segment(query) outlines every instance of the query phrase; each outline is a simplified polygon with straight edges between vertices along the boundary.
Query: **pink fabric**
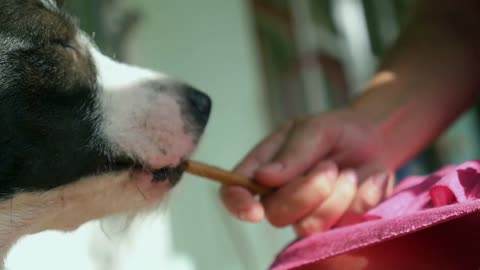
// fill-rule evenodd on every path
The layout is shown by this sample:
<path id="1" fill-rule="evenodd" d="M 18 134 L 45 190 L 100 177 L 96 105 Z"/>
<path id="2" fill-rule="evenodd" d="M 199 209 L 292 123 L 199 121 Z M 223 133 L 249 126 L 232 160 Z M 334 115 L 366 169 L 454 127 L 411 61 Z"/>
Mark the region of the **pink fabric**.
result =
<path id="1" fill-rule="evenodd" d="M 449 269 L 447 261 L 453 263 L 458 266 L 460 261 L 469 267 L 473 265 L 479 270 L 480 260 L 476 254 L 468 257 L 469 249 L 462 242 L 480 241 L 480 161 L 471 161 L 458 166 L 447 167 L 431 175 L 424 177 L 410 177 L 401 182 L 396 188 L 392 196 L 382 204 L 368 212 L 364 217 L 365 221 L 355 225 L 334 229 L 324 233 L 300 240 L 287 248 L 279 255 L 270 269 L 275 270 L 312 269 L 351 269 L 349 268 L 335 268 L 334 261 L 339 257 L 344 264 L 346 258 L 362 258 L 368 265 L 362 268 L 355 262 L 355 269 L 394 269 L 395 260 L 400 261 L 407 267 L 408 260 L 412 261 L 409 269 L 421 264 L 420 260 L 428 258 L 427 254 L 412 260 L 414 247 L 423 245 L 422 252 L 440 254 L 439 247 L 444 251 L 450 248 L 459 252 L 448 252 L 440 257 L 436 256 L 438 264 L 433 269 Z M 399 256 L 377 258 L 374 254 L 379 254 L 388 250 Z M 430 269 L 425 264 L 420 269 Z M 375 268 L 381 260 L 383 264 Z M 390 262 L 384 259 L 390 257 Z M 455 257 L 459 255 L 462 259 Z"/>

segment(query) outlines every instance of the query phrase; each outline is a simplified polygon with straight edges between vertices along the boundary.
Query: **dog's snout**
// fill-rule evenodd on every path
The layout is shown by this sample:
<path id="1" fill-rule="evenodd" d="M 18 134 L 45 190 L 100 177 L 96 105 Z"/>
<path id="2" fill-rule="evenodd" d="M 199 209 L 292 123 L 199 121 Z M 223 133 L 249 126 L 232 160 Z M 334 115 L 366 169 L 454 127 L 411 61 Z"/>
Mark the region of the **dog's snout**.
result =
<path id="1" fill-rule="evenodd" d="M 198 123 L 203 126 L 207 123 L 210 114 L 211 108 L 211 99 L 205 94 L 198 90 L 191 87 L 186 87 L 186 97 L 190 106 L 192 112 L 194 116 Z"/>

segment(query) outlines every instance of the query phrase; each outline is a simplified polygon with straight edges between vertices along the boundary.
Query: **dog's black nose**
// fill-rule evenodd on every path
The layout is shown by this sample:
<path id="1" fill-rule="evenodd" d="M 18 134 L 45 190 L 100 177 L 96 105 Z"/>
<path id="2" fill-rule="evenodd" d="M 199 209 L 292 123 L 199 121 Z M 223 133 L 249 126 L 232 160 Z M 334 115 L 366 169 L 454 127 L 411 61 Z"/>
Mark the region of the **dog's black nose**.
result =
<path id="1" fill-rule="evenodd" d="M 198 124 L 202 126 L 205 126 L 208 120 L 210 114 L 211 108 L 211 99 L 205 94 L 200 91 L 189 86 L 186 89 L 186 97 L 189 104 L 194 117 Z"/>

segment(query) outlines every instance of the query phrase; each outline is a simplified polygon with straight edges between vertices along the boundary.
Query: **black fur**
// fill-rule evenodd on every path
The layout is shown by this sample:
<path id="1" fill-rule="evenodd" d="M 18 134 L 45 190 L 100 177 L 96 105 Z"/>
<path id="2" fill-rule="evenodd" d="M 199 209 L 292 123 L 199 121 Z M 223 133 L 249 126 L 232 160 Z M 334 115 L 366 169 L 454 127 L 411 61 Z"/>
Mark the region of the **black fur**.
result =
<path id="1" fill-rule="evenodd" d="M 74 40 L 77 30 L 71 20 L 63 13 L 49 10 L 35 0 L 0 0 L 0 189 L 0 198 L 6 197 L 19 190 L 41 190 L 48 189 L 72 182 L 80 177 L 94 173 L 106 166 L 107 158 L 94 148 L 88 147 L 95 133 L 96 81 L 96 72 L 89 56 L 76 50 Z"/>

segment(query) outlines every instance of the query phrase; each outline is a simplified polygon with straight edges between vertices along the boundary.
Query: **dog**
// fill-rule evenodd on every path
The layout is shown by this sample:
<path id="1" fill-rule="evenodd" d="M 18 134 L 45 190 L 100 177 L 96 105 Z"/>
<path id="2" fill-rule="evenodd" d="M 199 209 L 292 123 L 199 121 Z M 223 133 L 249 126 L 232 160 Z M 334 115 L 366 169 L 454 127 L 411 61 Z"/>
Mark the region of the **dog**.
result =
<path id="1" fill-rule="evenodd" d="M 120 63 L 102 54 L 89 38 L 77 26 L 74 20 L 64 12 L 60 0 L 0 0 L 0 128 L 0 259 L 4 257 L 19 238 L 46 230 L 70 231 L 89 221 L 120 213 L 133 213 L 158 206 L 164 196 L 181 178 L 185 162 L 195 149 L 208 121 L 211 109 L 211 100 L 207 95 L 187 84 L 157 72 Z"/>

